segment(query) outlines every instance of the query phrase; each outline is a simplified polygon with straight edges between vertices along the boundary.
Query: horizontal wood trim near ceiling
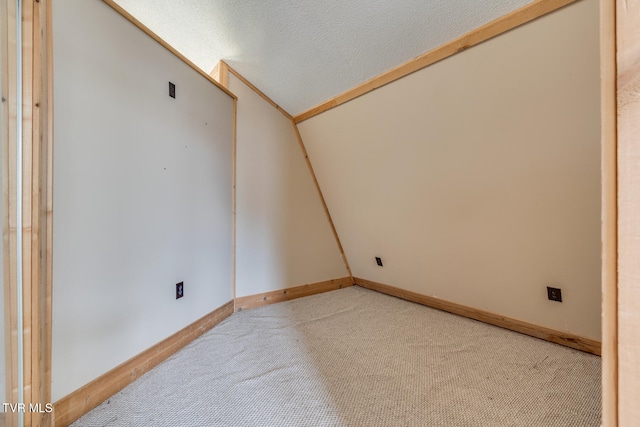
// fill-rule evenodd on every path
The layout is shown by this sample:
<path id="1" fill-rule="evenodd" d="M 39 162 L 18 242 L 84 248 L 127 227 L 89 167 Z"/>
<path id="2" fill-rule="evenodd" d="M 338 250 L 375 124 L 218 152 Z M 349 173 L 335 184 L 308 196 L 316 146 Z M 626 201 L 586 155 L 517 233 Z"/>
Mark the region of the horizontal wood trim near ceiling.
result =
<path id="1" fill-rule="evenodd" d="M 276 303 L 313 295 L 334 290 L 345 288 L 353 285 L 351 277 L 343 277 L 345 278 L 334 279 L 326 281 L 309 284 L 258 294 L 242 297 L 236 299 L 236 311 L 247 309 L 255 308 Z"/>
<path id="2" fill-rule="evenodd" d="M 355 277 L 356 285 L 379 292 L 430 307 L 507 329 L 568 347 L 601 356 L 601 343 L 595 340 L 556 330 L 474 308 L 405 290 L 392 286 Z"/>
<path id="3" fill-rule="evenodd" d="M 292 116 L 286 111 L 265 94 L 233 68 L 226 63 L 225 61 L 221 60 L 219 64 L 219 69 L 223 70 L 223 67 L 226 67 L 226 70 L 234 75 L 245 84 L 250 88 L 257 94 L 279 111 L 286 117 L 290 120 L 292 119 Z M 224 78 L 221 72 L 221 79 Z M 226 86 L 228 89 L 228 81 Z M 228 73 L 227 78 L 228 80 Z"/>
<path id="4" fill-rule="evenodd" d="M 234 309 L 234 303 L 231 301 L 136 356 L 54 403 L 54 423 L 56 427 L 62 427 L 67 426 L 82 416 L 156 366 L 232 314 Z"/>
<path id="5" fill-rule="evenodd" d="M 232 98 L 236 100 L 236 96 L 230 91 L 197 66 L 147 27 L 125 10 L 113 0 L 101 0 L 125 18 L 144 32 L 176 56 L 193 69 L 212 83 Z"/>
<path id="6" fill-rule="evenodd" d="M 447 43 L 421 55 L 363 83 L 301 114 L 294 116 L 294 122 L 299 123 L 347 102 L 426 67 L 524 24 L 576 1 L 577 0 L 537 0 L 525 6 L 486 24 Z"/>

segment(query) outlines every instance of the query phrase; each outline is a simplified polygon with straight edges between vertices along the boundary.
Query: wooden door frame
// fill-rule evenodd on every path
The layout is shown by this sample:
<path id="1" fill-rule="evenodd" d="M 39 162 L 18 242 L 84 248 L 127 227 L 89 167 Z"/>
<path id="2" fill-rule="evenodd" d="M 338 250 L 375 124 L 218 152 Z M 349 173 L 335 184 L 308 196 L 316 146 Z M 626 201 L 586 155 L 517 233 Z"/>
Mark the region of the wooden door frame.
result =
<path id="1" fill-rule="evenodd" d="M 2 65 L 5 69 L 2 75 L 2 120 L 5 124 L 2 129 L 2 149 L 1 159 L 2 163 L 3 231 L 3 245 L 4 341 L 5 396 L 6 402 L 17 402 L 19 397 L 18 390 L 18 339 L 17 276 L 17 234 L 16 227 L 17 221 L 15 208 L 17 199 L 17 142 L 17 113 L 18 109 L 17 78 L 17 23 L 15 2 L 1 0 L 0 13 L 3 48 L 2 53 Z M 17 414 L 8 412 L 4 416 L 6 426 L 17 425 Z"/>
<path id="2" fill-rule="evenodd" d="M 23 57 L 25 61 L 24 73 L 23 114 L 27 131 L 23 135 L 23 197 L 28 206 L 23 212 L 23 255 L 26 262 L 22 273 L 25 278 L 25 326 L 31 332 L 25 340 L 27 347 L 25 368 L 28 372 L 24 401 L 43 404 L 50 402 L 51 380 L 51 310 L 52 258 L 52 154 L 53 144 L 51 10 L 51 0 L 23 0 L 25 14 L 23 18 Z M 616 106 L 617 96 L 616 39 L 625 38 L 629 27 L 622 25 L 621 13 L 628 15 L 628 2 L 621 0 L 600 0 L 601 11 L 602 135 L 602 283 L 603 307 L 602 311 L 603 329 L 603 426 L 616 426 L 629 408 L 621 407 L 619 396 L 630 391 L 619 389 L 618 378 L 622 372 L 618 362 L 619 345 L 618 340 L 618 223 L 625 219 L 618 210 L 618 183 L 621 177 L 618 163 L 622 156 L 617 147 L 617 136 L 625 130 L 619 128 Z M 48 413 L 31 415 L 25 419 L 27 426 L 49 425 Z M 14 277 L 6 270 L 5 276 L 13 283 Z M 5 232 L 5 245 L 10 234 Z"/>
<path id="3" fill-rule="evenodd" d="M 616 397 L 618 426 L 636 426 L 640 416 L 640 352 L 640 285 L 640 221 L 637 216 L 640 209 L 640 172 L 638 168 L 640 161 L 640 1 L 616 0 L 614 5 L 607 6 L 615 9 L 611 19 L 615 19 L 615 34 L 608 36 L 615 39 L 615 74 L 616 108 L 617 180 L 617 307 L 616 332 L 617 393 Z"/>
<path id="4" fill-rule="evenodd" d="M 51 326 L 52 250 L 53 131 L 52 22 L 51 0 L 23 0 L 23 44 L 23 89 L 22 192 L 22 229 L 24 348 L 24 403 L 37 405 L 25 413 L 25 427 L 48 426 L 52 423 L 51 402 Z"/>
<path id="5" fill-rule="evenodd" d="M 23 409 L 25 427 L 48 426 L 52 422 L 51 401 L 51 293 L 52 265 L 52 131 L 53 127 L 52 94 L 52 77 L 51 0 L 22 0 L 22 16 L 18 17 L 15 0 L 2 0 L 2 12 L 6 14 L 8 25 L 3 29 L 7 43 L 6 61 L 9 71 L 5 79 L 3 75 L 4 117 L 8 124 L 2 139 L 2 160 L 3 164 L 2 195 L 5 208 L 3 213 L 3 248 L 5 307 L 5 315 L 7 386 L 7 402 L 19 403 L 18 372 L 18 333 L 23 337 Z M 22 274 L 22 330 L 18 331 L 18 271 L 20 267 Z M 22 57 L 22 90 L 20 95 L 16 89 L 18 85 L 18 48 Z M 5 422 L 7 427 L 17 425 L 17 413 L 7 412 Z M 17 19 L 21 19 L 22 29 L 20 46 L 17 37 Z M 22 210 L 20 226 L 14 207 L 19 204 Z M 18 124 L 22 129 L 21 150 L 18 142 Z M 19 153 L 22 157 L 21 172 L 17 168 Z M 22 255 L 22 265 L 18 266 L 18 255 Z M 18 173 L 23 185 L 18 189 Z M 21 250 L 18 244 L 20 236 L 22 241 Z M 19 124 L 19 111 L 22 116 Z"/>
<path id="6" fill-rule="evenodd" d="M 601 178 L 602 258 L 602 426 L 618 426 L 618 361 L 617 318 L 618 312 L 617 299 L 617 195 L 616 88 L 616 50 L 615 27 L 615 0 L 600 0 L 600 48 L 601 84 Z"/>

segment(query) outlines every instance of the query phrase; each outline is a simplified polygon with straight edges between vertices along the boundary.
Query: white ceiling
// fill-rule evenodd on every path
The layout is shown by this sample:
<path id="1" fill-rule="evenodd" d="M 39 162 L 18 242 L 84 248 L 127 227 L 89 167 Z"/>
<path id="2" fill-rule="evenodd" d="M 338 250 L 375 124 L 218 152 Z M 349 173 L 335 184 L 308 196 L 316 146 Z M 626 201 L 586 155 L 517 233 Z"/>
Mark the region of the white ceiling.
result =
<path id="1" fill-rule="evenodd" d="M 252 0 L 115 0 L 126 10 L 206 72 L 210 72 L 220 59 L 224 60 L 292 115 L 301 113 L 369 79 L 532 1 L 528 0 Z"/>

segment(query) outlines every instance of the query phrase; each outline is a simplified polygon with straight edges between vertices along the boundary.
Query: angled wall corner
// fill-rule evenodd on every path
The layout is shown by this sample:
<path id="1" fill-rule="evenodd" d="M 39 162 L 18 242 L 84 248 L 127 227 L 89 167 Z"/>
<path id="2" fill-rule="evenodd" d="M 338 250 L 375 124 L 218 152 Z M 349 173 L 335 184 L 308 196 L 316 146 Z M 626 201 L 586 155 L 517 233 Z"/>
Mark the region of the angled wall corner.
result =
<path id="1" fill-rule="evenodd" d="M 237 96 L 236 211 L 236 297 L 244 297 L 312 283 L 322 282 L 349 276 L 341 257 L 339 247 L 332 233 L 330 222 L 324 212 L 322 202 L 299 146 L 291 118 L 249 83 L 234 72 L 227 72 L 229 90 Z"/>
<path id="2" fill-rule="evenodd" d="M 436 63 L 298 124 L 352 269 L 355 276 L 594 339 L 600 338 L 600 174 L 598 1 L 586 0 L 574 3 Z M 552 284 L 563 289 L 564 303 L 547 301 L 545 286 Z M 375 256 L 382 257 L 384 267 L 376 266 Z"/>

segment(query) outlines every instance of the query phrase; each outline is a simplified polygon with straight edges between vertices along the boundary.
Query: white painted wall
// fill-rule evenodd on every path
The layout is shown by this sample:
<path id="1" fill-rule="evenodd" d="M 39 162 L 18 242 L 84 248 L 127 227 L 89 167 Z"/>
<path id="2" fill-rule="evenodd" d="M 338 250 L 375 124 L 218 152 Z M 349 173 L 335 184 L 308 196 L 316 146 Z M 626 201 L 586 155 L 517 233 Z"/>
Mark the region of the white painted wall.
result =
<path id="1" fill-rule="evenodd" d="M 600 184 L 598 0 L 583 0 L 461 53 L 300 124 L 299 127 L 354 275 L 594 339 L 600 339 Z M 550 284 L 562 288 L 564 303 L 547 301 L 546 286 Z M 384 268 L 375 266 L 374 256 L 382 256 Z"/>
<path id="2" fill-rule="evenodd" d="M 237 136 L 236 281 L 236 296 L 241 297 L 311 283 L 344 277 L 348 275 L 319 197 L 298 142 L 291 121 L 236 77 L 230 73 L 229 88 L 238 97 Z"/>
<path id="3" fill-rule="evenodd" d="M 232 299 L 232 132 L 233 102 L 231 98 L 100 1 L 60 0 L 53 3 L 55 120 L 54 189 L 53 355 L 52 392 L 55 401 L 198 319 Z M 175 301 L 175 283 L 185 281 L 185 298 Z M 168 97 L 168 81 L 177 84 L 177 99 Z"/>

